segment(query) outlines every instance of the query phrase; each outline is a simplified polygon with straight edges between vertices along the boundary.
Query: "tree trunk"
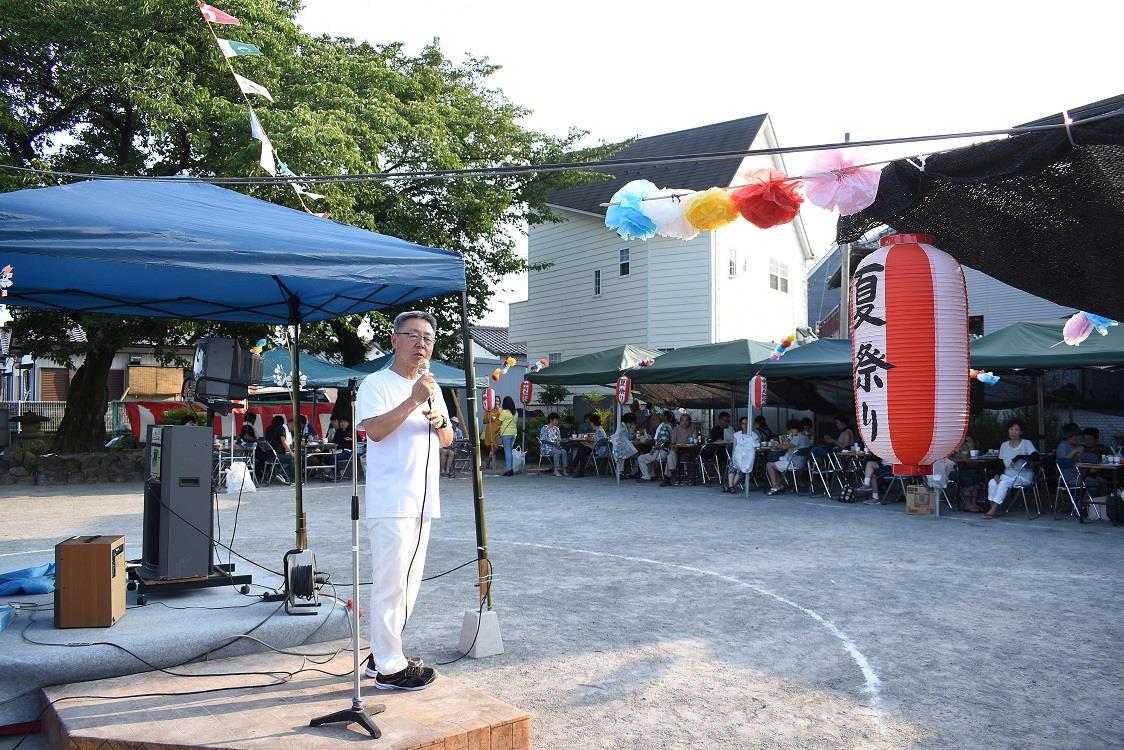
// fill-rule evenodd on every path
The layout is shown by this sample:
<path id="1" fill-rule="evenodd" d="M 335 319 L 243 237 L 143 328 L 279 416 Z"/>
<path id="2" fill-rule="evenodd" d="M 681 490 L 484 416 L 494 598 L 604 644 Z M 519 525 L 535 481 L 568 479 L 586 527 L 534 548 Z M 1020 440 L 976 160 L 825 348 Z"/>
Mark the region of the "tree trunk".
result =
<path id="1" fill-rule="evenodd" d="M 59 453 L 69 453 L 93 451 L 102 449 L 106 441 L 105 414 L 108 403 L 108 375 L 117 349 L 93 349 L 86 352 L 84 363 L 77 371 L 69 387 L 64 415 L 53 442 L 52 449 Z"/>
<path id="2" fill-rule="evenodd" d="M 344 366 L 351 367 L 364 361 L 366 353 L 366 347 L 358 334 L 345 326 L 341 319 L 330 319 L 329 324 L 337 339 Z"/>

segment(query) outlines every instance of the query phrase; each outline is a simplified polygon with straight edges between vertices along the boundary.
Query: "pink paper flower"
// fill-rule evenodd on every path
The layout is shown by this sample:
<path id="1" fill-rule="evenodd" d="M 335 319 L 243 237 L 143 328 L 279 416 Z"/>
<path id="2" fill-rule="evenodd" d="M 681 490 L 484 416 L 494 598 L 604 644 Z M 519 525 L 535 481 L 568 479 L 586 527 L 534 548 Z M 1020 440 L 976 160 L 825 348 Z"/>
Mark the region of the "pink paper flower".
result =
<path id="1" fill-rule="evenodd" d="M 804 189 L 806 198 L 814 205 L 827 210 L 838 209 L 841 215 L 854 214 L 870 206 L 877 195 L 881 171 L 874 167 L 855 167 L 855 162 L 848 158 L 839 149 L 818 153 L 811 166 L 804 174 Z"/>

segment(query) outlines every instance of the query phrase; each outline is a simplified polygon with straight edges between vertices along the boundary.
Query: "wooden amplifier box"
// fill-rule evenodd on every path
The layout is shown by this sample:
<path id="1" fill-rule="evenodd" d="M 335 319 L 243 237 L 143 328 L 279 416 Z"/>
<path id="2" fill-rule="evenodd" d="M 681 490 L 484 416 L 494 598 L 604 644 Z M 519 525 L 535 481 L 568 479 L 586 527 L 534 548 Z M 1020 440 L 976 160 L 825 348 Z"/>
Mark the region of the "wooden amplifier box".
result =
<path id="1" fill-rule="evenodd" d="M 125 538 L 120 535 L 110 535 L 72 537 L 55 546 L 56 582 L 54 605 L 54 624 L 56 628 L 110 627 L 126 612 L 126 581 Z"/>

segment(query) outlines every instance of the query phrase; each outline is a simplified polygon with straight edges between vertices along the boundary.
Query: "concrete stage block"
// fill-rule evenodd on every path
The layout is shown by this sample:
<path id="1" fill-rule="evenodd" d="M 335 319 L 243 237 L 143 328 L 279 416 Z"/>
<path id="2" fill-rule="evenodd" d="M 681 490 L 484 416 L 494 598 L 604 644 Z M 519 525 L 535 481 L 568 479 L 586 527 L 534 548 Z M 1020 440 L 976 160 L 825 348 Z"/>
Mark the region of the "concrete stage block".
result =
<path id="1" fill-rule="evenodd" d="M 371 680 L 363 679 L 363 701 L 368 707 L 382 703 L 387 710 L 372 717 L 383 733 L 375 744 L 357 725 L 308 727 L 309 719 L 351 706 L 351 684 L 348 678 L 327 677 L 319 672 L 297 674 L 287 683 L 254 688 L 271 680 L 258 675 L 182 678 L 151 672 L 136 675 L 44 688 L 45 702 L 69 696 L 134 696 L 231 686 L 235 689 L 212 694 L 118 698 L 79 698 L 57 702 L 43 716 L 49 748 L 136 750 L 158 747 L 168 750 L 219 748 L 226 750 L 265 750 L 275 748 L 327 749 L 354 744 L 386 750 L 529 750 L 532 744 L 529 714 L 442 674 L 428 690 L 413 692 L 375 691 Z M 291 671 L 300 668 L 301 658 L 276 654 L 264 654 L 198 663 L 180 668 L 196 674 Z M 341 675 L 350 669 L 351 657 L 346 651 L 319 668 Z"/>
<path id="2" fill-rule="evenodd" d="M 459 641 L 459 651 L 466 654 L 472 658 L 479 658 L 497 655 L 504 653 L 503 645 L 498 623 L 498 617 L 494 610 L 484 611 L 481 616 L 480 612 L 475 610 L 465 611 Z"/>

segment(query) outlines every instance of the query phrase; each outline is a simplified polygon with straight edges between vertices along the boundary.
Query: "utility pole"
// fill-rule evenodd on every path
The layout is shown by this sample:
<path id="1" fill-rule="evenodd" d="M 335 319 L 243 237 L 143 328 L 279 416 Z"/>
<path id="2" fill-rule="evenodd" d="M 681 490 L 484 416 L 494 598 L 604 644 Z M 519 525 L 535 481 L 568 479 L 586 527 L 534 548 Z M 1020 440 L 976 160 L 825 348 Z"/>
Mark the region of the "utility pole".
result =
<path id="1" fill-rule="evenodd" d="M 841 255 L 840 278 L 840 297 L 838 321 L 839 321 L 837 337 L 846 339 L 850 337 L 849 325 L 851 258 L 852 243 L 847 243 L 839 246 Z M 850 142 L 851 135 L 848 131 L 844 136 L 844 142 Z"/>

